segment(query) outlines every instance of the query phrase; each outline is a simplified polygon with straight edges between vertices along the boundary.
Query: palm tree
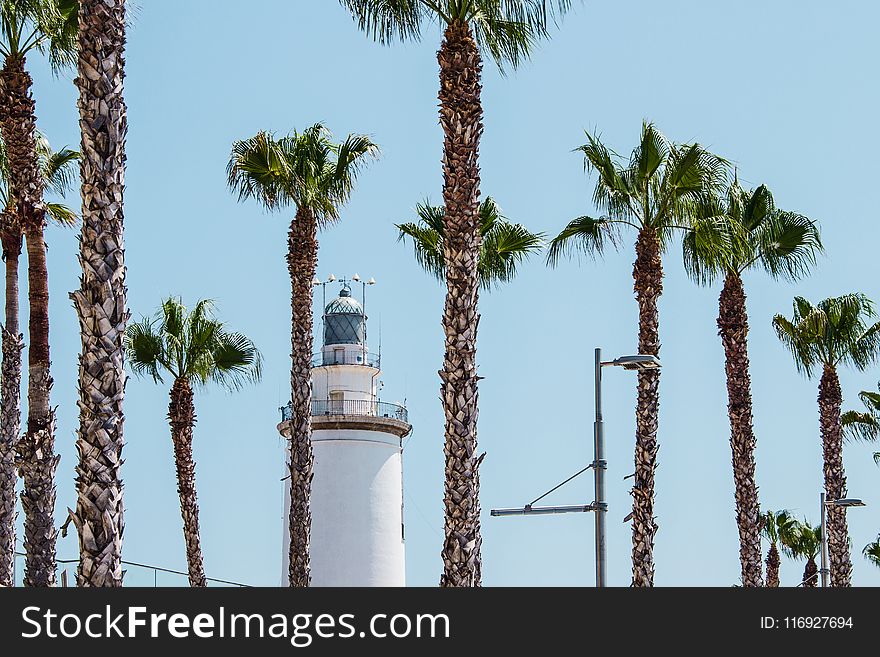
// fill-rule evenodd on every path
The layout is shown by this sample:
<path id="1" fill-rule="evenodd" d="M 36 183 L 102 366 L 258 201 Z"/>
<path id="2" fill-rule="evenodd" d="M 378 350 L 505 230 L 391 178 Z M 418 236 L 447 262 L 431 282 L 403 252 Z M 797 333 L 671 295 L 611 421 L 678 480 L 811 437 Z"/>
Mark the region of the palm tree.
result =
<path id="1" fill-rule="evenodd" d="M 800 297 L 795 297 L 793 318 L 789 320 L 781 315 L 774 316 L 773 323 L 780 339 L 791 352 L 798 370 L 809 377 L 819 365 L 822 369 L 818 398 L 820 417 L 820 430 L 823 452 L 825 493 L 828 500 L 840 499 L 846 496 L 846 480 L 842 455 L 843 435 L 841 424 L 841 408 L 842 398 L 837 368 L 843 365 L 851 365 L 860 371 L 875 361 L 880 351 L 880 322 L 868 324 L 875 315 L 873 303 L 862 294 L 849 294 L 844 296 L 824 300 L 815 305 Z M 849 587 L 852 569 L 845 507 L 830 505 L 827 512 L 827 526 L 832 587 Z"/>
<path id="2" fill-rule="evenodd" d="M 866 545 L 863 550 L 863 554 L 871 563 L 880 568 L 880 536 L 879 534 L 876 540 Z"/>
<path id="3" fill-rule="evenodd" d="M 81 166 L 82 226 L 79 258 L 82 269 L 79 289 L 71 295 L 80 323 L 81 353 L 79 364 L 79 425 L 77 433 L 77 509 L 69 516 L 78 529 L 80 557 L 77 573 L 77 586 L 122 587 L 123 487 L 120 471 L 123 460 L 124 336 L 129 315 L 126 299 L 123 222 L 125 151 L 127 117 L 123 93 L 126 29 L 126 0 L 79 0 L 78 77 L 82 161 Z"/>
<path id="4" fill-rule="evenodd" d="M 634 289 L 639 308 L 639 353 L 659 356 L 660 343 L 657 305 L 663 286 L 662 253 L 674 230 L 690 230 L 700 197 L 719 192 L 726 176 L 727 163 L 698 145 L 674 145 L 649 122 L 642 125 L 640 144 L 633 150 L 628 162 L 624 162 L 595 136 L 587 133 L 588 143 L 578 148 L 584 154 L 586 171 L 597 171 L 599 178 L 592 198 L 604 216 L 598 219 L 586 216 L 572 220 L 550 244 L 547 261 L 554 266 L 562 256 L 577 252 L 600 255 L 608 244 L 617 245 L 621 226 L 637 230 L 636 257 L 633 271 Z M 653 515 L 659 403 L 659 369 L 640 371 L 638 375 L 638 399 L 636 412 L 635 482 L 633 487 L 632 546 L 632 586 L 652 586 L 654 573 L 653 546 L 657 526 Z"/>
<path id="5" fill-rule="evenodd" d="M 321 123 L 277 140 L 272 133 L 260 132 L 252 138 L 234 143 L 227 169 L 229 187 L 238 193 L 239 200 L 254 198 L 270 211 L 293 205 L 297 211 L 289 226 L 287 262 L 292 286 L 291 369 L 291 433 L 288 465 L 291 479 L 289 586 L 306 587 L 310 584 L 309 543 L 311 520 L 309 505 L 313 458 L 310 435 L 311 401 L 310 376 L 312 345 L 312 282 L 315 276 L 318 248 L 317 231 L 339 220 L 341 207 L 348 201 L 360 169 L 368 158 L 377 156 L 378 148 L 367 136 L 349 135 L 341 145 L 333 143 L 329 132 Z"/>
<path id="6" fill-rule="evenodd" d="M 803 522 L 797 522 L 792 532 L 790 543 L 785 547 L 786 553 L 792 558 L 800 558 L 805 559 L 806 563 L 801 585 L 806 588 L 813 588 L 818 586 L 819 573 L 816 562 L 816 558 L 821 548 L 821 526 L 812 526 L 805 518 Z"/>
<path id="7" fill-rule="evenodd" d="M 196 421 L 193 386 L 204 386 L 215 383 L 234 391 L 246 383 L 259 380 L 261 373 L 261 356 L 252 341 L 242 334 L 229 331 L 224 324 L 215 318 L 211 300 L 200 300 L 190 313 L 180 299 L 167 298 L 154 319 L 145 318 L 128 326 L 125 338 L 126 354 L 134 374 L 150 376 L 156 383 L 163 383 L 163 373 L 170 375 L 172 382 L 168 415 L 174 451 L 190 585 L 194 587 L 205 587 L 206 581 L 199 532 L 199 509 L 197 499 L 192 445 L 194 425 Z"/>
<path id="8" fill-rule="evenodd" d="M 43 199 L 44 184 L 36 144 L 35 104 L 31 94 L 32 79 L 26 68 L 26 57 L 33 51 L 45 53 L 54 69 L 60 69 L 72 63 L 75 50 L 77 17 L 75 0 L 0 0 L 0 55 L 4 56 L 0 77 L 2 96 L 0 115 L 0 134 L 6 147 L 9 171 L 8 188 L 16 222 L 24 234 L 28 256 L 29 319 L 28 386 L 28 415 L 26 432 L 17 445 L 24 485 L 22 504 L 25 515 L 24 539 L 26 556 L 24 581 L 26 586 L 51 586 L 55 584 L 56 554 L 56 531 L 54 526 L 55 484 L 54 478 L 58 460 L 54 452 L 54 413 L 50 404 L 51 389 L 48 311 L 48 286 L 44 235 L 46 208 Z"/>
<path id="9" fill-rule="evenodd" d="M 11 201 L 13 197 L 8 187 L 9 171 L 5 146 L 0 138 L 0 240 L 2 244 L 6 278 L 5 324 L 2 328 L 3 359 L 0 374 L 0 585 L 13 586 L 15 535 L 15 453 L 20 427 L 20 414 L 21 352 L 24 346 L 23 337 L 19 332 L 18 281 L 18 265 L 22 243 L 21 225 Z M 65 148 L 53 152 L 45 137 L 37 132 L 36 144 L 44 186 L 62 197 L 72 182 L 74 163 L 79 156 L 78 152 Z M 72 226 L 76 220 L 76 214 L 67 206 L 57 203 L 46 203 L 46 215 L 57 225 Z"/>
<path id="10" fill-rule="evenodd" d="M 777 545 L 782 543 L 783 547 L 794 544 L 793 538 L 798 523 L 786 509 L 777 512 L 767 511 L 760 515 L 760 530 L 762 534 L 771 544 L 767 554 L 766 561 L 767 570 L 766 587 L 779 587 L 779 575 L 780 557 Z"/>
<path id="11" fill-rule="evenodd" d="M 518 267 L 523 261 L 543 248 L 544 234 L 530 232 L 525 226 L 509 222 L 493 198 L 488 197 L 480 204 L 480 253 L 478 264 L 480 286 L 484 289 L 509 281 L 516 275 Z M 445 228 L 444 223 L 445 209 L 441 206 L 433 206 L 427 201 L 416 206 L 418 221 L 398 224 L 399 240 L 408 238 L 412 241 L 416 259 L 425 270 L 441 281 L 445 278 L 444 241 Z"/>
<path id="12" fill-rule="evenodd" d="M 711 197 L 704 200 L 702 217 L 693 230 L 686 233 L 683 243 L 686 270 L 698 284 L 707 285 L 723 278 L 717 323 L 725 352 L 729 418 L 731 429 L 730 439 L 734 477 L 736 515 L 740 544 L 741 580 L 745 587 L 762 586 L 758 491 L 755 479 L 755 444 L 747 337 L 749 328 L 745 292 L 742 277 L 747 271 L 760 268 L 772 277 L 794 280 L 809 271 L 822 247 L 816 224 L 800 214 L 776 209 L 771 192 L 763 185 L 749 192 L 743 191 L 735 177 L 724 199 Z"/>
<path id="13" fill-rule="evenodd" d="M 445 31 L 438 55 L 440 74 L 440 122 L 444 132 L 443 170 L 444 252 L 447 292 L 443 316 L 445 355 L 441 376 L 441 399 L 446 419 L 444 452 L 446 459 L 444 501 L 445 515 L 441 586 L 479 586 L 481 582 L 481 545 L 478 467 L 482 457 L 477 454 L 478 377 L 476 365 L 480 243 L 480 182 L 479 149 L 483 126 L 481 79 L 484 51 L 504 70 L 505 65 L 515 67 L 528 58 L 538 39 L 547 36 L 549 24 L 569 8 L 572 0 L 340 0 L 353 14 L 360 28 L 384 45 L 395 40 L 419 40 L 423 29 L 432 21 Z"/>

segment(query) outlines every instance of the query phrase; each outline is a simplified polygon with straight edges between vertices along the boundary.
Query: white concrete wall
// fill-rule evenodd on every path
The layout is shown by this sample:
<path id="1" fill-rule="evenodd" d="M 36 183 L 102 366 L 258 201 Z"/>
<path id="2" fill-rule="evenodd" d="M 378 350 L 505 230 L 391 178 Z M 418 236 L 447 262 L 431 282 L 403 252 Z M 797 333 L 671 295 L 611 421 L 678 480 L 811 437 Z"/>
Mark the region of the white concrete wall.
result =
<path id="1" fill-rule="evenodd" d="M 342 391 L 345 400 L 363 400 L 374 401 L 376 397 L 376 387 L 380 371 L 376 368 L 360 365 L 336 365 L 332 366 L 318 367 L 312 369 L 312 401 L 323 401 L 329 399 L 329 393 L 333 391 Z"/>
<path id="2" fill-rule="evenodd" d="M 313 432 L 314 470 L 311 498 L 312 523 L 310 555 L 312 586 L 405 586 L 405 557 L 402 521 L 402 472 L 400 440 L 394 435 L 362 430 L 334 430 Z M 289 480 L 285 488 L 285 528 L 282 575 L 282 585 L 287 583 L 289 540 L 287 521 L 289 510 Z"/>

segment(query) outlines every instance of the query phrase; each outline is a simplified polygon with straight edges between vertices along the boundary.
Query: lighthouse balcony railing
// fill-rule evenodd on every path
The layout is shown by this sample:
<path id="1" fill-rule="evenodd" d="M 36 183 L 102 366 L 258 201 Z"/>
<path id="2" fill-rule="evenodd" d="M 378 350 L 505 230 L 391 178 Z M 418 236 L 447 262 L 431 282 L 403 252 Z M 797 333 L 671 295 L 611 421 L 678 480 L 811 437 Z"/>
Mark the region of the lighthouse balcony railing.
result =
<path id="1" fill-rule="evenodd" d="M 408 413 L 406 407 L 393 403 L 368 400 L 313 400 L 311 404 L 311 416 L 326 416 L 335 415 L 381 417 L 394 419 L 408 423 Z M 292 419 L 292 405 L 289 403 L 281 409 L 282 421 L 286 422 Z"/>
<path id="2" fill-rule="evenodd" d="M 359 349 L 347 349 L 329 350 L 313 354 L 311 365 L 313 367 L 318 367 L 334 365 L 362 365 L 376 368 L 380 368 L 380 355 Z"/>

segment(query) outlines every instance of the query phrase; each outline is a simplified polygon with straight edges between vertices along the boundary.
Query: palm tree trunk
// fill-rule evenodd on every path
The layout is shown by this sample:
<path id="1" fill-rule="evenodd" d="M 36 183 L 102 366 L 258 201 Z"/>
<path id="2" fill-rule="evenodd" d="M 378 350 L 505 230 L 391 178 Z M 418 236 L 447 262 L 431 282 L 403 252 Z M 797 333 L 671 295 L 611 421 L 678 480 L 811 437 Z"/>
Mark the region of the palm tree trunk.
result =
<path id="1" fill-rule="evenodd" d="M 312 211 L 300 207 L 290 227 L 287 258 L 292 290 L 291 303 L 292 313 L 291 338 L 291 409 L 289 456 L 290 496 L 289 526 L 290 536 L 289 569 L 289 586 L 294 587 L 308 587 L 311 581 L 309 552 L 311 523 L 310 496 L 313 471 L 313 454 L 311 440 L 311 358 L 313 342 L 312 284 L 316 270 L 318 249 L 316 221 Z"/>
<path id="2" fill-rule="evenodd" d="M 20 231 L 16 239 L 5 233 L 2 240 L 6 272 L 5 324 L 2 330 L 2 368 L 0 372 L 0 440 L 0 586 L 14 586 L 14 564 L 16 509 L 15 489 L 16 485 L 15 457 L 21 419 L 21 357 L 23 346 L 23 336 L 19 333 L 18 278 L 18 267 L 22 244 Z M 4 227 L 8 229 L 8 223 L 4 220 Z"/>
<path id="3" fill-rule="evenodd" d="M 177 378 L 171 389 L 168 416 L 174 450 L 179 496 L 187 558 L 190 587 L 205 587 L 207 583 L 204 570 L 203 557 L 200 545 L 199 512 L 195 479 L 195 466 L 192 449 L 193 429 L 196 420 L 192 389 L 189 381 L 185 378 Z"/>
<path id="4" fill-rule="evenodd" d="M 32 80 L 25 68 L 24 57 L 7 57 L 1 73 L 5 106 L 2 119 L 2 134 L 7 150 L 12 206 L 25 233 L 28 256 L 29 310 L 29 338 L 28 419 L 26 432 L 16 445 L 23 480 L 22 505 L 25 515 L 24 539 L 26 556 L 24 583 L 28 586 L 54 586 L 56 563 L 56 532 L 54 524 L 55 490 L 54 475 L 58 460 L 54 453 L 54 416 L 49 400 L 51 387 L 48 324 L 48 286 L 46 264 L 46 246 L 44 240 L 45 210 L 43 202 L 43 182 L 35 147 L 35 106 L 31 93 Z"/>
<path id="5" fill-rule="evenodd" d="M 828 501 L 844 498 L 847 492 L 846 479 L 843 462 L 843 449 L 840 413 L 842 398 L 841 390 L 836 370 L 833 366 L 825 365 L 820 382 L 818 399 L 820 412 L 820 423 L 823 451 L 825 494 Z M 830 505 L 827 510 L 827 518 L 828 546 L 832 587 L 849 587 L 852 568 L 845 508 Z"/>
<path id="6" fill-rule="evenodd" d="M 80 550 L 77 586 L 122 587 L 123 485 L 120 472 L 124 439 L 123 401 L 125 382 L 123 338 L 127 321 L 123 229 L 123 208 L 126 120 L 126 108 L 123 97 L 125 29 L 125 0 L 80 0 L 78 43 L 79 58 L 77 83 L 80 93 L 82 227 L 80 239 L 81 288 L 70 295 L 79 318 L 82 347 L 79 363 L 79 401 L 80 417 L 77 439 L 77 509 L 71 517 L 78 530 Z"/>
<path id="7" fill-rule="evenodd" d="M 454 20 L 447 28 L 438 56 L 440 71 L 440 121 L 444 131 L 444 182 L 445 228 L 444 251 L 447 291 L 444 309 L 445 355 L 441 373 L 441 398 L 445 414 L 445 466 L 443 571 L 439 585 L 446 587 L 472 587 L 481 585 L 481 545 L 478 467 L 481 459 L 477 454 L 478 379 L 476 364 L 476 346 L 478 323 L 478 264 L 480 244 L 479 219 L 480 174 L 478 161 L 480 138 L 483 132 L 481 97 L 481 57 L 469 25 Z"/>
<path id="8" fill-rule="evenodd" d="M 46 249 L 42 227 L 36 228 L 29 225 L 25 232 L 25 240 L 28 254 L 29 314 L 29 340 L 28 415 L 26 432 L 17 444 L 21 475 L 23 480 L 22 505 L 25 514 L 24 535 L 26 557 L 25 586 L 54 586 L 56 581 L 56 545 L 57 535 L 54 520 L 56 494 L 55 473 L 60 457 L 54 454 L 55 415 L 50 406 L 50 393 L 53 382 L 49 370 L 48 277 L 46 265 Z"/>
<path id="9" fill-rule="evenodd" d="M 654 516 L 654 478 L 658 448 L 657 437 L 659 406 L 659 369 L 639 371 L 636 419 L 635 476 L 631 493 L 633 497 L 632 526 L 632 587 L 653 587 L 654 566 L 653 555 L 654 538 L 657 528 Z M 659 238 L 655 230 L 647 228 L 640 230 L 636 245 L 636 259 L 633 270 L 634 288 L 639 308 L 639 353 L 659 356 L 660 345 L 657 303 L 662 292 L 663 273 Z"/>
<path id="10" fill-rule="evenodd" d="M 755 459 L 754 454 L 756 442 L 753 427 L 751 388 L 747 339 L 748 323 L 745 294 L 740 276 L 735 273 L 728 273 L 719 300 L 719 316 L 717 322 L 725 351 L 729 417 L 731 429 L 730 439 L 735 489 L 736 516 L 739 535 L 741 571 L 741 579 L 743 587 L 759 587 L 763 585 L 762 576 L 758 491 L 755 479 Z"/>
<path id="11" fill-rule="evenodd" d="M 775 542 L 772 543 L 767 555 L 766 561 L 767 571 L 766 586 L 769 587 L 774 588 L 779 586 L 779 578 L 780 556 Z"/>
<path id="12" fill-rule="evenodd" d="M 812 588 L 817 587 L 818 579 L 818 568 L 814 557 L 810 557 L 806 564 L 803 576 L 803 587 L 808 588 Z"/>

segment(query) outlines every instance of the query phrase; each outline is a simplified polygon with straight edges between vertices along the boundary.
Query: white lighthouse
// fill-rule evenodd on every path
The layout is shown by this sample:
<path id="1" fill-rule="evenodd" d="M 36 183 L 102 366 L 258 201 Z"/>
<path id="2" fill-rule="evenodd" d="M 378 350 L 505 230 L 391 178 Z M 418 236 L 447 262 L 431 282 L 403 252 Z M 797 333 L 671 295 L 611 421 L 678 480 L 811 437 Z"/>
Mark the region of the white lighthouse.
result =
<path id="1" fill-rule="evenodd" d="M 322 349 L 314 358 L 311 371 L 312 395 L 311 425 L 314 467 L 310 507 L 312 520 L 310 546 L 311 586 L 405 586 L 405 566 L 402 485 L 402 441 L 411 431 L 405 406 L 379 401 L 380 357 L 367 351 L 365 307 L 353 297 L 348 281 L 342 281 L 340 293 L 324 308 Z M 287 585 L 289 548 L 289 483 L 287 479 L 285 495 L 282 584 Z M 277 426 L 282 435 L 289 439 L 288 409 L 282 409 L 282 422 Z"/>

